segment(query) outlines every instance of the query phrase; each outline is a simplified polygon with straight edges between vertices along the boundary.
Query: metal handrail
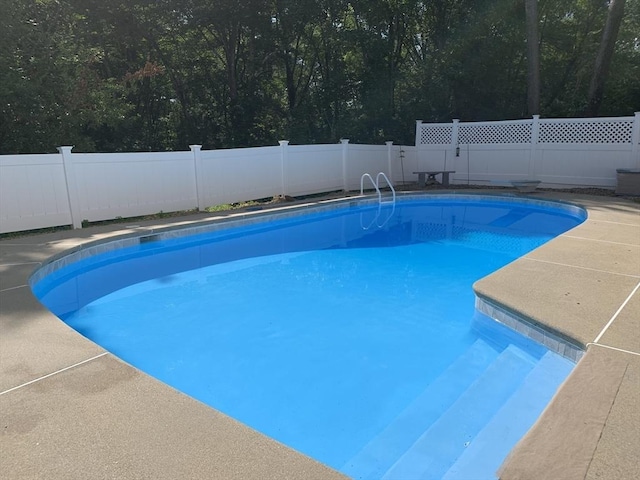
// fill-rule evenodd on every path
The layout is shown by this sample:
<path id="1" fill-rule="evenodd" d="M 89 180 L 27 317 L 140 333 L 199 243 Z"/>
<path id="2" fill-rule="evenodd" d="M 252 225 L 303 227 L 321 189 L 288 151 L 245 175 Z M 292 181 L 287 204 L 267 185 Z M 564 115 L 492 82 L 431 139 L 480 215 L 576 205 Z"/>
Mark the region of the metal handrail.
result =
<path id="1" fill-rule="evenodd" d="M 361 189 L 360 194 L 363 195 L 364 191 L 364 181 L 365 177 L 369 178 L 376 191 L 378 198 L 378 210 L 374 218 L 366 228 L 362 223 L 362 213 L 360 218 L 361 226 L 364 230 L 368 230 L 375 223 L 378 228 L 382 228 L 390 219 L 395 211 L 396 192 L 393 186 L 384 172 L 378 172 L 375 182 L 369 173 L 364 173 L 361 177 L 361 184 L 360 182 Z M 381 175 L 384 179 L 392 192 L 392 200 L 388 201 L 383 201 L 379 185 Z M 378 219 L 381 213 L 381 208 L 383 204 L 388 204 L 391 203 L 393 208 L 391 212 L 381 225 L 378 221 Z"/>
<path id="2" fill-rule="evenodd" d="M 391 203 L 392 201 L 395 205 L 396 195 L 395 189 L 384 172 L 379 172 L 376 177 L 376 184 L 378 187 L 378 191 L 379 195 L 380 195 L 379 186 L 379 180 L 381 176 L 382 176 L 391 190 L 393 195 L 392 198 Z M 381 196 L 380 196 L 379 200 L 382 204 Z M 389 203 L 388 201 L 384 203 Z"/>
<path id="3" fill-rule="evenodd" d="M 396 194 L 395 190 L 393 186 L 384 172 L 379 172 L 376 177 L 376 180 L 374 181 L 372 176 L 368 173 L 364 173 L 361 177 L 360 187 L 360 194 L 363 195 L 364 191 L 364 181 L 365 177 L 369 178 L 371 182 L 375 189 L 378 196 L 379 203 L 395 203 L 396 198 Z M 383 177 L 392 192 L 392 201 L 383 202 L 381 192 L 379 186 L 379 181 L 381 176 Z"/>
<path id="4" fill-rule="evenodd" d="M 360 189 L 360 195 L 363 195 L 364 192 L 363 187 L 365 177 L 368 177 L 370 180 L 378 195 L 379 200 L 380 200 L 381 194 L 379 188 L 377 184 L 377 181 L 374 181 L 372 177 L 369 173 L 365 173 L 361 176 Z"/>

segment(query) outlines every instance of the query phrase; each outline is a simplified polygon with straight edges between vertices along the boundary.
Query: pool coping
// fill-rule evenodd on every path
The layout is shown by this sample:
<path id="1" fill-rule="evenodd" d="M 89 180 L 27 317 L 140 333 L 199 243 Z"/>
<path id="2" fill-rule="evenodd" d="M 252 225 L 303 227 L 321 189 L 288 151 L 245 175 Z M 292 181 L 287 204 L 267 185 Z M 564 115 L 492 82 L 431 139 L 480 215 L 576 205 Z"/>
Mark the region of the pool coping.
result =
<path id="1" fill-rule="evenodd" d="M 3 460 L 3 469 L 15 478 L 85 478 L 88 471 L 100 477 L 116 473 L 119 478 L 215 478 L 344 478 L 341 474 L 293 451 L 138 372 L 69 329 L 41 307 L 26 285 L 34 267 L 73 249 L 101 242 L 116 235 L 132 238 L 201 223 L 258 216 L 265 211 L 224 215 L 198 214 L 187 219 L 147 222 L 136 225 L 112 225 L 0 241 L 0 267 L 3 280 L 0 290 L 0 326 L 4 345 L 0 366 L 3 380 L 0 395 L 5 426 L 0 438 L 8 461 Z M 640 346 L 629 349 L 627 342 L 635 334 L 636 320 L 629 310 L 635 309 L 640 296 L 637 289 L 629 294 L 624 305 L 603 291 L 603 298 L 618 316 L 585 318 L 583 324 L 592 324 L 589 330 L 577 325 L 563 325 L 528 304 L 520 305 L 528 289 L 511 285 L 506 296 L 500 277 L 510 282 L 519 269 L 528 276 L 537 273 L 526 264 L 545 260 L 539 258 L 518 260 L 476 283 L 474 290 L 483 303 L 534 325 L 544 325 L 587 352 L 538 422 L 504 465 L 501 478 L 540 478 L 548 464 L 569 465 L 565 473 L 586 472 L 581 478 L 622 478 L 619 472 L 633 474 L 640 468 L 636 459 L 624 454 L 629 448 L 638 448 L 637 429 L 638 420 L 633 409 L 640 400 L 637 376 Z M 565 418 L 568 402 L 576 413 L 586 411 L 592 396 L 572 397 L 586 366 L 597 372 L 603 352 L 615 359 L 604 362 L 609 370 L 606 379 L 616 385 L 615 395 L 604 395 L 602 413 L 589 433 L 572 441 L 575 460 L 555 462 L 554 450 L 545 451 L 546 458 L 531 456 L 551 439 L 535 432 L 553 431 L 558 452 L 567 453 L 567 432 L 557 431 L 558 410 Z M 583 234 L 574 232 L 560 237 L 580 238 L 594 253 L 615 243 L 627 245 L 627 232 L 622 232 L 623 242 L 601 240 L 616 234 L 610 230 L 640 228 L 640 205 L 611 197 L 592 197 L 558 193 L 527 194 L 527 198 L 571 201 L 585 207 L 590 214 Z M 97 405 L 109 406 L 112 412 L 128 415 L 127 422 L 134 426 L 145 425 L 138 433 L 107 418 L 89 420 Z M 86 429 L 68 428 L 69 433 L 60 433 L 60 427 L 79 420 L 100 429 L 101 437 Z M 616 273 L 616 261 L 603 268 L 625 280 L 624 285 L 640 282 L 640 274 Z M 163 435 L 167 429 L 181 433 L 179 437 L 152 448 L 148 439 Z M 84 449 L 88 439 L 103 447 L 103 454 Z M 284 209 L 312 208 L 318 202 L 308 202 L 302 205 L 287 205 Z M 570 433 L 579 432 L 584 419 L 575 418 Z M 141 455 L 125 454 L 118 445 L 124 444 Z M 171 461 L 168 451 L 182 454 L 182 461 Z M 565 274 L 573 277 L 578 266 L 568 266 Z M 452 190 L 446 193 L 460 197 L 471 193 Z M 588 335 L 594 329 L 602 333 L 601 338 L 596 339 Z M 635 249 L 640 248 L 640 234 L 637 241 L 628 243 Z M 194 455 L 205 451 L 212 458 L 204 459 Z M 546 250 L 553 257 L 555 239 Z M 553 281 L 563 284 L 563 276 L 554 275 Z M 210 439 L 201 430 L 219 433 Z M 62 405 L 50 411 L 43 404 Z M 156 411 L 157 404 L 165 405 L 166 410 Z M 620 426 L 616 422 L 620 417 L 627 419 Z M 55 439 L 67 440 L 61 447 Z M 157 416 L 166 423 L 159 426 Z M 615 221 L 607 220 L 607 211 Z M 600 263 L 594 270 L 604 270 Z"/>

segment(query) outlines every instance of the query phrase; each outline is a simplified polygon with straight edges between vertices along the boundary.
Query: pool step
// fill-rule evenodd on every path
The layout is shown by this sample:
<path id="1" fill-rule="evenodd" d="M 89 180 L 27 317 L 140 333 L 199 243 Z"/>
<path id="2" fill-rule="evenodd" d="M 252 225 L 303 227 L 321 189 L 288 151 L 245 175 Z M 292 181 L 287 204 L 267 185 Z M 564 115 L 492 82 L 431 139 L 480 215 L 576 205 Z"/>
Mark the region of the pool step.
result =
<path id="1" fill-rule="evenodd" d="M 442 480 L 477 479 L 496 479 L 495 473 L 508 453 L 533 424 L 551 399 L 557 389 L 573 368 L 574 364 L 552 352 L 547 352 L 527 376 L 522 384 L 484 428 L 476 436 L 444 476 Z"/>
<path id="2" fill-rule="evenodd" d="M 373 439 L 357 454 L 341 468 L 341 472 L 355 479 L 379 479 L 394 463 L 469 387 L 498 356 L 499 352 L 480 338 L 463 354 L 459 357 L 417 398 L 377 436 Z"/>
<path id="3" fill-rule="evenodd" d="M 519 387 L 525 377 L 534 368 L 535 360 L 517 347 L 509 345 L 484 372 L 419 438 L 381 478 L 388 480 L 440 479 L 452 466 L 477 434 Z"/>

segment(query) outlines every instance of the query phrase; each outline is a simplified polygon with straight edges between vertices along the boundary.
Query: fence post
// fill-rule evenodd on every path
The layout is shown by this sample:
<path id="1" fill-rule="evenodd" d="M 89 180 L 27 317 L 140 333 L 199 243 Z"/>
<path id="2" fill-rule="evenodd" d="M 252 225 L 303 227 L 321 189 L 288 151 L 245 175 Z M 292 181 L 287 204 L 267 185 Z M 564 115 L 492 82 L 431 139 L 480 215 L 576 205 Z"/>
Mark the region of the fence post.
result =
<path id="1" fill-rule="evenodd" d="M 57 148 L 62 157 L 63 167 L 65 178 L 68 201 L 71 215 L 72 223 L 74 229 L 82 229 L 82 222 L 80 205 L 77 185 L 73 163 L 71 150 L 73 149 L 73 146 L 61 146 Z"/>
<path id="2" fill-rule="evenodd" d="M 197 208 L 201 212 L 205 207 L 204 203 L 204 192 L 202 174 L 202 166 L 201 151 L 202 145 L 189 145 L 193 156 L 194 164 L 194 171 L 196 192 Z"/>
<path id="3" fill-rule="evenodd" d="M 417 169 L 420 169 L 421 161 L 421 155 L 422 137 L 421 139 L 422 126 L 423 120 L 416 120 L 415 142 L 416 156 L 416 165 Z M 404 182 L 404 177 L 403 180 Z"/>
<path id="4" fill-rule="evenodd" d="M 535 167 L 538 160 L 538 151 L 539 129 L 539 114 L 533 115 L 531 134 L 530 149 L 530 154 L 528 174 L 529 179 L 535 179 L 536 170 Z"/>
<path id="5" fill-rule="evenodd" d="M 632 163 L 635 162 L 635 168 L 640 169 L 640 112 L 635 112 L 634 121 L 632 131 L 632 158 L 631 156 Z"/>
<path id="6" fill-rule="evenodd" d="M 387 145 L 388 161 L 388 175 L 389 181 L 393 184 L 393 180 L 392 159 L 392 151 L 393 141 L 386 141 L 385 144 Z"/>
<path id="7" fill-rule="evenodd" d="M 450 170 L 456 170 L 456 162 L 455 158 L 460 156 L 460 146 L 459 123 L 459 119 L 453 119 L 450 150 L 450 157 L 455 159 L 453 160 L 454 164 L 451 168 L 447 168 L 447 155 L 445 149 L 445 161 L 444 170 L 452 169 Z M 467 172 L 467 177 L 469 176 L 469 172 Z"/>
<path id="8" fill-rule="evenodd" d="M 342 147 L 342 162 L 343 184 L 343 191 L 347 192 L 349 190 L 348 185 L 347 171 L 348 153 L 348 149 L 349 139 L 344 139 L 344 138 L 340 140 Z"/>
<path id="9" fill-rule="evenodd" d="M 286 196 L 288 190 L 287 187 L 287 174 L 288 152 L 288 148 L 289 140 L 280 140 L 279 144 L 281 148 L 281 162 L 282 184 L 282 197 Z"/>
<path id="10" fill-rule="evenodd" d="M 452 121 L 453 125 L 452 127 L 451 144 L 452 148 L 454 148 L 458 147 L 460 142 L 459 133 L 459 119 L 453 119 Z"/>

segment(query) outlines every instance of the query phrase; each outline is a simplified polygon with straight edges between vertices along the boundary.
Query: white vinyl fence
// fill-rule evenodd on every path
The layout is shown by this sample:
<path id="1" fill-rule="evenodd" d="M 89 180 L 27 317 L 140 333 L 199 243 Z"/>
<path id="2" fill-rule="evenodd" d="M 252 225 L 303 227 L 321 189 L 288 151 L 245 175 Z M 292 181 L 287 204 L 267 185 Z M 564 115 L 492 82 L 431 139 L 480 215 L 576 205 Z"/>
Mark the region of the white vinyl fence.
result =
<path id="1" fill-rule="evenodd" d="M 58 154 L 0 156 L 0 233 L 68 225 L 80 228 L 84 219 L 89 222 L 192 209 L 281 195 L 296 196 L 340 190 L 359 190 L 361 174 L 384 172 L 394 184 L 416 182 L 415 171 L 436 170 L 455 170 L 452 184 L 479 184 L 506 183 L 512 180 L 539 179 L 543 187 L 594 186 L 614 188 L 616 184 L 616 169 L 640 169 L 640 112 L 633 117 L 550 120 L 538 119 L 497 122 L 434 124 L 416 122 L 416 146 L 380 145 L 355 145 L 344 139 L 339 144 L 317 145 L 291 145 L 283 140 L 278 146 L 203 151 L 199 145 L 192 145 L 190 151 L 137 153 L 72 153 L 72 147 L 60 146 Z"/>
<path id="2" fill-rule="evenodd" d="M 431 124 L 416 121 L 416 139 L 417 157 L 409 170 L 416 171 L 454 170 L 452 184 L 499 184 L 517 180 L 540 180 L 542 187 L 557 188 L 578 186 L 612 188 L 616 186 L 616 169 L 640 169 L 640 112 L 636 112 L 635 116 L 621 117 L 570 119 L 540 119 L 537 115 L 528 120 L 485 122 L 459 122 Z"/>
<path id="3" fill-rule="evenodd" d="M 73 153 L 71 146 L 58 147 L 58 154 L 0 156 L 0 233 L 4 233 L 66 225 L 80 228 L 85 220 L 90 222 L 184 210 L 203 209 L 210 206 L 282 195 L 296 196 L 340 190 L 359 189 L 361 174 L 383 171 L 392 179 L 392 167 L 400 156 L 400 146 L 387 145 L 354 145 L 343 139 L 340 144 L 293 146 L 282 140 L 279 146 L 202 151 L 199 145 L 191 145 L 191 151 L 181 152 L 119 153 Z"/>

